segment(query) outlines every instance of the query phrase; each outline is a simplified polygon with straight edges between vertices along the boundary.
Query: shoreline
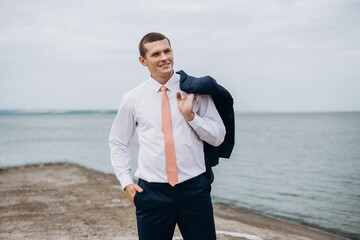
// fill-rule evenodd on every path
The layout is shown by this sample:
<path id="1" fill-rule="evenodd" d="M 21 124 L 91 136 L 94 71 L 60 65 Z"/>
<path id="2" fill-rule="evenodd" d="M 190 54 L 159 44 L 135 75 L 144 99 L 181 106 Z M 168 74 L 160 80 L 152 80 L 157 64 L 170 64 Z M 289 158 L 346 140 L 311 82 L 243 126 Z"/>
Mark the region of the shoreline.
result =
<path id="1" fill-rule="evenodd" d="M 127 240 L 137 239 L 135 208 L 122 190 L 115 176 L 88 169 L 78 165 L 67 163 L 49 163 L 37 165 L 28 165 L 16 167 L 9 167 L 0 169 L 0 239 L 112 239 Z M 219 203 L 214 203 L 214 216 L 219 240 L 247 239 L 280 240 L 340 240 L 344 238 L 304 226 L 288 222 L 240 208 L 233 207 Z M 176 239 L 182 239 L 177 228 L 174 237 Z"/>

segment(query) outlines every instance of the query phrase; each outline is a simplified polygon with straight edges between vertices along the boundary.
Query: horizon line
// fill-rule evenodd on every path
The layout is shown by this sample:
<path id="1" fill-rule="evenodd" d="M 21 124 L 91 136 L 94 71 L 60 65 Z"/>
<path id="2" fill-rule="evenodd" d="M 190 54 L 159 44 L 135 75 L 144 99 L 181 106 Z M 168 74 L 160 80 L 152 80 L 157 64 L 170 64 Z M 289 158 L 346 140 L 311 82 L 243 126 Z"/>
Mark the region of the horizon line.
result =
<path id="1" fill-rule="evenodd" d="M 55 114 L 59 114 L 84 113 L 82 114 L 91 113 L 97 113 L 110 114 L 117 113 L 118 109 L 38 109 L 34 108 L 32 109 L 0 109 L 0 114 Z M 235 110 L 234 112 L 239 114 L 244 113 L 244 114 L 249 113 L 259 114 L 264 113 L 279 113 L 277 114 L 286 113 L 351 113 L 360 112 L 360 110 L 281 110 L 283 111 L 275 110 Z"/>

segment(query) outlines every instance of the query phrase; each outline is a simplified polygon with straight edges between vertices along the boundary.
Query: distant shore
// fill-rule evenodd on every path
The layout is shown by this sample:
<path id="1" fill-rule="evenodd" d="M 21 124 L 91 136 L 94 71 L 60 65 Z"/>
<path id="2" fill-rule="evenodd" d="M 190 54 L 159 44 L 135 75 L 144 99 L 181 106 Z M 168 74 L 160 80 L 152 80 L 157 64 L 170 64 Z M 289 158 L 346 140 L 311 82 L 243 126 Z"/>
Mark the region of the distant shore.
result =
<path id="1" fill-rule="evenodd" d="M 104 109 L 100 110 L 84 109 L 73 110 L 65 109 L 0 109 L 0 116 L 23 115 L 78 115 L 101 114 L 105 114 L 116 115 L 118 109 Z M 324 114 L 355 113 L 360 113 L 360 111 L 352 110 L 354 111 L 348 110 L 350 111 L 235 111 L 236 114 L 246 114 L 244 115 L 253 114 Z"/>
<path id="2" fill-rule="evenodd" d="M 102 173 L 71 164 L 43 164 L 18 167 L 5 168 L 0 171 L 0 239 L 106 239 L 133 240 L 137 239 L 135 211 L 134 205 L 130 202 L 122 190 L 115 176 Z M 221 240 L 226 239 L 230 240 L 241 239 L 286 240 L 339 240 L 343 238 L 265 216 L 241 209 L 231 207 L 221 204 L 214 204 L 214 210 L 216 226 L 218 233 L 217 239 Z M 182 239 L 177 229 L 175 235 L 176 239 Z"/>

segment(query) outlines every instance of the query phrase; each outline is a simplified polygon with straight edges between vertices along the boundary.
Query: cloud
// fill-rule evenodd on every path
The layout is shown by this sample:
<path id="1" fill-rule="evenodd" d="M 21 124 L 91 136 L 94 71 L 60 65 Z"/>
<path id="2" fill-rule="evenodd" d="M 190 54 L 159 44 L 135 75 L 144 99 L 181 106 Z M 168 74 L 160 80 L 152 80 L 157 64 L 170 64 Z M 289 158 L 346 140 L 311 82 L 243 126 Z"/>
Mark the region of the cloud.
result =
<path id="1" fill-rule="evenodd" d="M 150 1 L 146 0 L 143 0 L 139 1 L 139 6 L 144 9 L 148 10 L 159 11 L 165 11 L 184 12 L 189 11 L 196 12 L 203 11 L 207 6 L 206 2 L 203 1 L 202 3 L 191 1 L 181 1 L 181 2 L 162 0 L 154 0 Z"/>
<path id="2" fill-rule="evenodd" d="M 360 57 L 360 51 L 343 51 L 345 52 L 341 52 L 341 54 L 347 55 L 351 56 Z"/>
<path id="3" fill-rule="evenodd" d="M 103 1 L 68 0 L 60 1 L 20 1 L 0 1 L 0 108 L 116 108 L 123 93 L 135 86 L 148 77 L 148 71 L 138 63 L 137 44 L 145 33 L 152 31 L 162 32 L 170 38 L 175 52 L 175 67 L 196 76 L 211 75 L 231 90 L 238 110 L 285 110 L 290 111 L 360 109 L 357 95 L 352 91 L 360 85 L 353 79 L 359 79 L 359 50 L 360 31 L 359 2 L 350 0 L 290 1 L 277 0 L 265 1 L 232 0 L 224 1 L 193 1 L 137 0 L 128 2 L 111 0 Z M 340 106 L 333 97 L 338 88 L 343 90 L 335 96 L 350 99 Z M 297 99 L 308 99 L 300 104 Z M 65 102 L 64 94 L 70 99 Z M 318 99 L 332 99 L 324 102 Z"/>

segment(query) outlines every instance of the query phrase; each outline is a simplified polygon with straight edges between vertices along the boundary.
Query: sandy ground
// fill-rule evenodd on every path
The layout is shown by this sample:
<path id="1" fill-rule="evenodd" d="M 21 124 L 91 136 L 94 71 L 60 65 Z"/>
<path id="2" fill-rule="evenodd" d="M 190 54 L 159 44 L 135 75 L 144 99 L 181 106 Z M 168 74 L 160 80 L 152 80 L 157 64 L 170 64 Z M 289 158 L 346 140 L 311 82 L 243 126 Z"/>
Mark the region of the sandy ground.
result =
<path id="1" fill-rule="evenodd" d="M 127 198 L 121 189 L 115 176 L 96 172 L 73 164 L 47 164 L 41 165 L 1 169 L 0 174 L 0 239 L 102 239 L 133 240 L 137 239 L 135 212 L 134 206 Z M 233 208 L 219 204 L 214 204 L 215 217 L 218 240 L 241 240 L 245 239 L 256 240 L 326 240 L 337 240 L 342 238 L 309 229 L 305 227 L 288 223 L 240 209 Z M 174 239 L 182 239 L 180 233 L 176 229 Z M 228 232 L 233 232 L 233 236 Z"/>

